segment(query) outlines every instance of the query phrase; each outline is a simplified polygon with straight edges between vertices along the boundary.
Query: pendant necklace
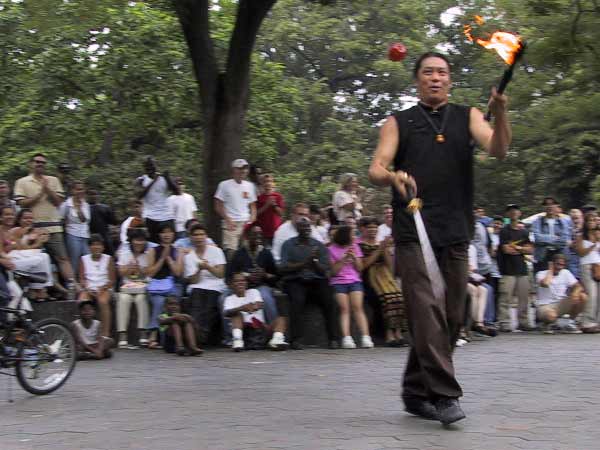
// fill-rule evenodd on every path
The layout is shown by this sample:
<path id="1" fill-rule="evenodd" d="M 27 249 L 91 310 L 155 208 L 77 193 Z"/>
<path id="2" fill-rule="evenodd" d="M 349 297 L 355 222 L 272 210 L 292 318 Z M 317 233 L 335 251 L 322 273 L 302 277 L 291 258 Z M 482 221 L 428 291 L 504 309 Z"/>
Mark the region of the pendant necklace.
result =
<path id="1" fill-rule="evenodd" d="M 435 141 L 440 144 L 445 142 L 444 129 L 445 128 L 448 116 L 448 112 L 450 105 L 448 104 L 442 113 L 443 114 L 442 123 L 440 128 L 437 127 L 434 122 L 424 108 L 419 104 L 418 108 L 436 133 Z"/>

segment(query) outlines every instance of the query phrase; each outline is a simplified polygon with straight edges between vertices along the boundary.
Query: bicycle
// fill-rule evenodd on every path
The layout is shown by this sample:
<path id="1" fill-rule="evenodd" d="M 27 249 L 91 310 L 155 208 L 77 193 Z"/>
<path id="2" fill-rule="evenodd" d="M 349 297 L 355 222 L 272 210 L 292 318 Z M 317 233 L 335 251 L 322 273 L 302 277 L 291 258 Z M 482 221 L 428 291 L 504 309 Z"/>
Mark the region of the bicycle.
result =
<path id="1" fill-rule="evenodd" d="M 22 305 L 25 294 L 23 294 L 15 307 L 0 306 L 0 374 L 4 375 L 15 376 L 23 389 L 32 394 L 39 395 L 49 394 L 62 386 L 71 375 L 75 367 L 77 356 L 76 340 L 69 325 L 59 319 L 49 318 L 33 323 L 31 319 L 27 317 L 28 312 Z M 36 274 L 13 271 L 12 275 L 15 281 L 26 282 L 40 282 L 46 278 Z M 0 291 L 0 299 L 7 300 L 7 296 Z M 3 371 L 3 369 L 14 369 L 14 373 Z"/>

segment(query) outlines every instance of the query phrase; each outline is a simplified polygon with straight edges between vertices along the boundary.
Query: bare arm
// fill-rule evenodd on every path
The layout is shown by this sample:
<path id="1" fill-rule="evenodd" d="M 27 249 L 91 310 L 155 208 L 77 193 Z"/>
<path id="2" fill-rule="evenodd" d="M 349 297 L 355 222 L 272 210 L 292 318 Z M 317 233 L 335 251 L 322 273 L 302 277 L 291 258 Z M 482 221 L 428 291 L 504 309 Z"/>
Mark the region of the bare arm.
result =
<path id="1" fill-rule="evenodd" d="M 250 223 L 254 223 L 256 221 L 257 215 L 256 202 L 252 202 L 250 205 L 250 213 L 251 211 Z"/>
<path id="2" fill-rule="evenodd" d="M 494 128 L 484 118 L 483 113 L 476 108 L 471 108 L 470 115 L 470 122 L 469 126 L 471 134 L 477 143 L 491 156 L 500 159 L 505 159 L 512 137 L 512 133 L 507 114 L 507 102 L 508 100 L 506 96 L 497 94 L 496 89 L 493 88 L 491 97 L 488 106 L 494 117 Z"/>

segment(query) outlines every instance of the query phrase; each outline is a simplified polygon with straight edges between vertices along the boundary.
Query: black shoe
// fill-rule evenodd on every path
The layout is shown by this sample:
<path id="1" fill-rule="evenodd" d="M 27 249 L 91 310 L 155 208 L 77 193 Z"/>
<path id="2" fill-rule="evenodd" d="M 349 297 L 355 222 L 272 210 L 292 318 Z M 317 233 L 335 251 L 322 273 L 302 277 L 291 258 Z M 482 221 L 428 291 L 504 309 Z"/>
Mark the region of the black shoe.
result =
<path id="1" fill-rule="evenodd" d="M 290 346 L 292 350 L 304 350 L 304 344 L 303 346 L 300 342 L 294 341 L 296 342 L 292 342 Z"/>
<path id="2" fill-rule="evenodd" d="M 339 342 L 336 340 L 331 340 L 329 343 L 329 349 L 336 350 L 340 348 Z"/>
<path id="3" fill-rule="evenodd" d="M 455 422 L 465 418 L 466 417 L 463 411 L 460 406 L 458 399 L 446 397 L 442 397 L 435 402 L 438 414 L 438 420 L 444 425 L 448 425 Z"/>
<path id="4" fill-rule="evenodd" d="M 438 412 L 436 406 L 432 402 L 427 399 L 423 399 L 418 397 L 403 397 L 403 401 L 405 405 L 405 411 L 416 416 L 418 416 L 428 420 L 439 420 Z"/>

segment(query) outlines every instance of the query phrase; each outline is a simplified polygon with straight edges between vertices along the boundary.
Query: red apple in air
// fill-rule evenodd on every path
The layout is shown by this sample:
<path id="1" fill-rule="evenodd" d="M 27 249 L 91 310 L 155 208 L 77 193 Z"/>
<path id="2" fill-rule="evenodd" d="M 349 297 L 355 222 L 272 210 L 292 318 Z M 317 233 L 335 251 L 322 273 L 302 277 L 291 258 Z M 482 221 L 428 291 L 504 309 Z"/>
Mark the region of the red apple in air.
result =
<path id="1" fill-rule="evenodd" d="M 388 58 L 392 61 L 401 61 L 405 58 L 407 54 L 407 50 L 404 44 L 400 43 L 392 43 L 388 50 Z"/>

